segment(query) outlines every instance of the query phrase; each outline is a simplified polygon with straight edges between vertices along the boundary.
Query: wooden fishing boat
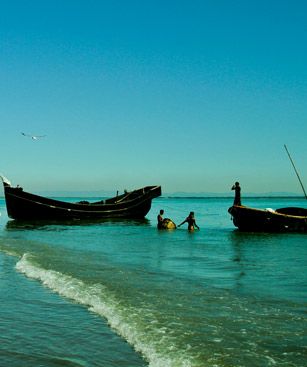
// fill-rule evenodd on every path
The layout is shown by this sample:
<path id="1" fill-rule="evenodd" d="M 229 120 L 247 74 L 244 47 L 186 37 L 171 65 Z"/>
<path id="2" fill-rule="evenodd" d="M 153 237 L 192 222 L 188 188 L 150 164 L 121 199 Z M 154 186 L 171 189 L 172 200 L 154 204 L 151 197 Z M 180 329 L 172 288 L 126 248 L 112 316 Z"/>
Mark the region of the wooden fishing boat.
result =
<path id="1" fill-rule="evenodd" d="M 20 187 L 12 187 L 9 181 L 1 176 L 3 183 L 8 216 L 13 219 L 28 220 L 59 220 L 82 219 L 126 218 L 131 218 L 135 219 L 144 218 L 151 208 L 151 200 L 161 195 L 161 186 L 148 186 L 107 199 L 91 203 L 87 201 L 83 201 L 74 203 L 57 200 L 29 193 L 25 191 Z"/>
<path id="2" fill-rule="evenodd" d="M 273 232 L 307 232 L 307 209 L 294 207 L 283 208 L 274 210 L 272 209 L 257 209 L 244 206 L 238 206 L 234 205 L 227 210 L 231 214 L 234 225 L 242 231 Z"/>
<path id="3" fill-rule="evenodd" d="M 234 225 L 243 231 L 279 232 L 303 232 L 307 233 L 307 208 L 289 207 L 274 210 L 270 208 L 264 210 L 252 208 L 240 205 L 234 205 L 227 210 L 231 214 Z M 293 167 L 303 191 L 306 199 L 307 199 L 307 195 L 301 179 L 286 145 L 284 145 L 285 149 Z"/>

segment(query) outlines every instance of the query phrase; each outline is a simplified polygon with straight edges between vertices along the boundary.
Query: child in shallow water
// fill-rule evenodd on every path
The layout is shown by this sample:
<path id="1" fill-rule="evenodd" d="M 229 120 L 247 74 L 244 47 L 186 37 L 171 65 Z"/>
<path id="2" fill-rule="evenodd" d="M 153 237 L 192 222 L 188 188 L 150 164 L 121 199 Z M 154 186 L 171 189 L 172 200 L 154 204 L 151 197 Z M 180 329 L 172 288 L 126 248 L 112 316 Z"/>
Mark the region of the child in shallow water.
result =
<path id="1" fill-rule="evenodd" d="M 188 223 L 188 229 L 189 231 L 193 231 L 195 228 L 200 229 L 198 225 L 197 226 L 196 221 L 194 215 L 194 213 L 195 212 L 191 211 L 188 217 L 180 224 L 178 226 L 179 228 L 182 224 L 187 223 Z"/>

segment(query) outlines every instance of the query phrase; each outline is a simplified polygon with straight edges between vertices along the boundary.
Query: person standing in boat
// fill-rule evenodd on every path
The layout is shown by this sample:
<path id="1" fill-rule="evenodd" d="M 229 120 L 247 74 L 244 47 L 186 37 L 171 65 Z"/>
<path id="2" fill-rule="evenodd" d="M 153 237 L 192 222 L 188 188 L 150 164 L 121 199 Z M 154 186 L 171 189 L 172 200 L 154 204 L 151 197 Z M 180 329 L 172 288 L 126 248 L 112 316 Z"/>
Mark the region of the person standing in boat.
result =
<path id="1" fill-rule="evenodd" d="M 196 221 L 194 215 L 194 213 L 195 212 L 191 211 L 188 217 L 180 224 L 178 226 L 179 228 L 182 224 L 187 223 L 188 223 L 188 229 L 189 231 L 193 231 L 195 228 L 200 229 L 198 225 L 197 226 Z"/>
<path id="2" fill-rule="evenodd" d="M 162 229 L 163 227 L 162 228 L 163 219 L 164 211 L 165 210 L 161 209 L 157 217 L 157 221 L 158 223 L 157 225 L 158 229 Z"/>
<path id="3" fill-rule="evenodd" d="M 232 188 L 230 189 L 235 190 L 235 194 L 234 201 L 233 205 L 241 206 L 241 188 L 239 182 L 235 182 L 235 183 L 232 187 Z"/>

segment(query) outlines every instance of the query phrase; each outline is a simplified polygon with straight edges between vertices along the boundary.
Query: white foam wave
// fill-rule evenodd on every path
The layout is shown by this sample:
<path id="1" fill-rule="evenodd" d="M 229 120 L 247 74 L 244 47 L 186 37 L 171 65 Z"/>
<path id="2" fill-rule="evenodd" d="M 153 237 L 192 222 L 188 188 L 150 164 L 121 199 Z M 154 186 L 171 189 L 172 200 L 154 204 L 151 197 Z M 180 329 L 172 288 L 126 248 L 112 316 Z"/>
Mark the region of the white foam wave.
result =
<path id="1" fill-rule="evenodd" d="M 0 248 L 0 251 L 4 253 L 9 256 L 16 257 L 20 257 L 20 255 L 16 252 L 10 249 L 11 250 L 3 249 L 5 248 Z"/>
<path id="2" fill-rule="evenodd" d="M 28 277 L 41 281 L 46 286 L 60 295 L 71 299 L 78 303 L 87 307 L 92 311 L 104 317 L 112 328 L 139 352 L 140 352 L 149 363 L 149 367 L 186 367 L 199 366 L 199 364 L 192 362 L 192 356 L 185 355 L 184 351 L 179 351 L 175 346 L 174 341 L 170 335 L 165 335 L 163 328 L 153 328 L 154 320 L 149 323 L 142 321 L 142 316 L 139 309 L 129 308 L 121 303 L 114 295 L 114 294 L 101 284 L 88 285 L 82 281 L 72 277 L 53 270 L 46 270 L 35 264 L 35 259 L 29 254 L 24 254 L 20 260 L 16 263 L 16 269 Z"/>

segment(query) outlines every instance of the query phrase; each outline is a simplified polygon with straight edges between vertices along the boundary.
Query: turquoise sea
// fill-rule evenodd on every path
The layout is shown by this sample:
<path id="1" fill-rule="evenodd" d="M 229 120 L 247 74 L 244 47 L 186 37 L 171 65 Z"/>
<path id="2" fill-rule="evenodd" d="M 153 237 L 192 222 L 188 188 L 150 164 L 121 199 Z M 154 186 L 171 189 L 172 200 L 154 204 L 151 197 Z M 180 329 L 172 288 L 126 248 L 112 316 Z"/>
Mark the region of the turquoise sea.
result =
<path id="1" fill-rule="evenodd" d="M 20 367 L 92 366 L 115 367 L 201 367 L 306 366 L 307 356 L 307 234 L 272 234 L 240 233 L 234 227 L 227 210 L 232 203 L 232 198 L 170 198 L 162 197 L 154 200 L 146 220 L 140 221 L 127 220 L 92 223 L 75 222 L 64 225 L 41 223 L 18 223 L 8 219 L 4 200 L 0 198 L 0 367 Z M 156 217 L 160 209 L 178 224 L 193 210 L 201 230 L 189 233 L 185 226 L 173 231 L 157 231 Z M 245 198 L 243 204 L 260 208 L 294 206 L 307 207 L 307 201 L 299 198 Z"/>

